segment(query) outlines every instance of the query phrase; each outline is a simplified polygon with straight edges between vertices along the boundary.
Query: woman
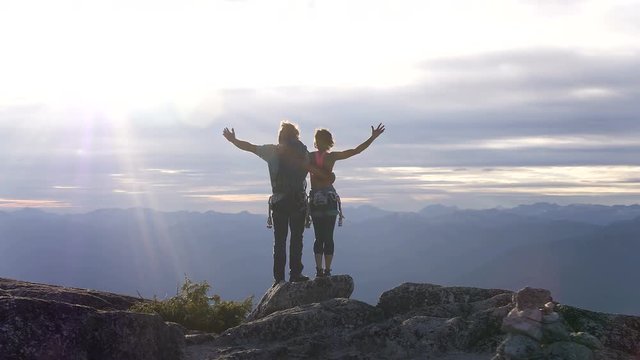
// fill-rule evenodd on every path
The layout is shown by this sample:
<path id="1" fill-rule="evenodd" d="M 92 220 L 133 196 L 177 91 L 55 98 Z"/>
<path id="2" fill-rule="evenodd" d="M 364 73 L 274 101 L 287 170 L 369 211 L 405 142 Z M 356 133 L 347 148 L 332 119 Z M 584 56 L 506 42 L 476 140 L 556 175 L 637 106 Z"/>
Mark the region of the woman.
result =
<path id="1" fill-rule="evenodd" d="M 336 218 L 339 214 L 342 219 L 339 197 L 332 184 L 334 179 L 330 178 L 317 176 L 311 173 L 310 177 L 311 181 L 310 206 L 315 235 L 314 250 L 317 272 L 316 277 L 331 276 L 331 267 L 334 251 L 333 233 L 335 228 Z M 314 136 L 314 145 L 318 151 L 310 153 L 311 163 L 317 167 L 331 173 L 336 161 L 347 159 L 365 150 L 386 129 L 381 122 L 375 129 L 371 125 L 371 136 L 364 142 L 355 148 L 344 151 L 329 152 L 334 144 L 332 134 L 326 129 L 317 129 Z"/>

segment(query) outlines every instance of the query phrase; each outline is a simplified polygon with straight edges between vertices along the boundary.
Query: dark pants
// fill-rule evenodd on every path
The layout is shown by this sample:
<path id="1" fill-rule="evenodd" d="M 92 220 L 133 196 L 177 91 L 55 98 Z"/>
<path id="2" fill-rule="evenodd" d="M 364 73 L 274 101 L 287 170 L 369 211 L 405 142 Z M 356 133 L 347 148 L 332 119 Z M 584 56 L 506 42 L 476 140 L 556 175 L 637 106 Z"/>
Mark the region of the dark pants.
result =
<path id="1" fill-rule="evenodd" d="M 335 226 L 337 216 L 316 216 L 312 217 L 315 236 L 314 249 L 314 254 L 330 255 L 334 255 L 334 242 L 333 237 Z"/>
<path id="2" fill-rule="evenodd" d="M 289 262 L 290 276 L 296 276 L 301 274 L 303 269 L 302 259 L 303 241 L 303 236 L 305 220 L 305 213 L 306 207 L 304 202 L 304 198 L 298 198 L 298 196 L 288 196 L 272 205 L 274 233 L 274 257 L 273 274 L 276 281 L 284 280 L 285 276 L 286 254 L 286 241 L 289 229 L 291 230 L 289 254 Z"/>

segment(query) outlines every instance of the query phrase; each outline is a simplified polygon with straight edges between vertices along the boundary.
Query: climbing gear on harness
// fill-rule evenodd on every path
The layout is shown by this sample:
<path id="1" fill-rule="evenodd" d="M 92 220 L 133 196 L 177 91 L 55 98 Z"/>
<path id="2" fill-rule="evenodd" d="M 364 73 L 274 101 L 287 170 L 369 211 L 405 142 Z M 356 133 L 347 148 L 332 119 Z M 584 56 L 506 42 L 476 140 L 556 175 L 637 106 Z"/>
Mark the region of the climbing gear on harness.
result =
<path id="1" fill-rule="evenodd" d="M 268 200 L 268 209 L 267 228 L 269 229 L 273 228 L 272 206 L 272 200 L 273 196 L 270 196 Z"/>
<path id="2" fill-rule="evenodd" d="M 343 224 L 343 221 L 345 218 L 343 214 L 342 206 L 341 205 L 341 201 L 339 195 L 336 194 L 336 199 L 338 207 L 338 225 L 340 228 Z"/>
<path id="3" fill-rule="evenodd" d="M 305 228 L 310 228 L 312 223 L 311 212 L 309 198 L 306 196 L 306 192 L 305 194 Z"/>
<path id="4" fill-rule="evenodd" d="M 330 186 L 325 188 L 312 190 L 309 195 L 309 201 L 311 213 L 314 216 L 338 216 L 338 226 L 342 226 L 344 217 L 342 209 L 340 197 L 332 186 Z"/>
<path id="5" fill-rule="evenodd" d="M 306 195 L 306 192 L 302 191 L 294 194 L 289 194 L 289 196 L 293 196 L 295 201 L 299 203 L 299 210 L 304 211 L 305 219 L 305 227 L 308 228 L 311 226 L 311 222 L 310 209 L 308 199 Z M 273 208 L 276 203 L 284 199 L 288 194 L 277 193 L 270 196 L 268 200 L 268 207 L 267 228 L 272 230 L 273 226 Z"/>

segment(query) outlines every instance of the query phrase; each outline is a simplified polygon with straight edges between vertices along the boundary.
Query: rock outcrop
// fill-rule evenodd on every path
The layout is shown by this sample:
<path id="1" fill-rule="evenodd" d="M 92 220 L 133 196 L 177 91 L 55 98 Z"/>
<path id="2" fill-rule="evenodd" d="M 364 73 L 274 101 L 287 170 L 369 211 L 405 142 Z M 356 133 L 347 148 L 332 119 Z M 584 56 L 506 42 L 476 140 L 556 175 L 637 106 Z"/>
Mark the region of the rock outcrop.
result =
<path id="1" fill-rule="evenodd" d="M 257 306 L 248 317 L 247 321 L 257 320 L 277 311 L 292 308 L 297 306 L 320 302 L 336 298 L 349 298 L 353 292 L 354 286 L 353 279 L 348 275 L 337 275 L 335 276 L 319 278 L 312 281 L 301 282 L 297 283 L 287 282 L 282 282 L 271 287 L 265 294 Z"/>
<path id="2" fill-rule="evenodd" d="M 378 305 L 374 306 L 352 299 L 340 298 L 302 305 L 278 311 L 231 329 L 218 336 L 196 336 L 188 338 L 187 359 L 263 359 L 286 358 L 352 359 L 422 359 L 427 355 L 434 358 L 456 354 L 471 359 L 489 359 L 497 346 L 505 338 L 500 329 L 503 319 L 510 310 L 512 293 L 505 290 L 491 290 L 455 287 L 445 287 L 427 284 L 405 284 L 383 294 Z M 309 288 L 316 288 L 323 279 L 317 279 L 309 282 Z"/>
<path id="3" fill-rule="evenodd" d="M 595 350 L 595 360 L 640 360 L 640 317 L 623 315 L 602 313 L 585 310 L 566 305 L 558 305 L 555 309 L 562 317 L 566 325 L 571 332 L 571 340 L 576 343 L 585 345 Z M 597 350 L 600 345 L 604 346 L 602 350 Z"/>
<path id="4" fill-rule="evenodd" d="M 20 297 L 54 301 L 87 306 L 99 310 L 126 310 L 136 303 L 147 300 L 138 298 L 94 290 L 55 286 L 0 278 L 0 296 L 13 297 Z"/>
<path id="5" fill-rule="evenodd" d="M 378 304 L 374 306 L 352 299 L 340 298 L 296 306 L 274 312 L 247 322 L 218 335 L 204 335 L 188 336 L 186 357 L 190 360 L 233 359 L 431 359 L 451 360 L 526 359 L 551 360 L 569 359 L 620 360 L 636 360 L 640 358 L 640 318 L 589 312 L 553 302 L 549 290 L 526 288 L 516 293 L 505 290 L 406 283 L 382 294 Z M 315 280 L 306 284 L 310 288 L 316 288 Z"/>
<path id="6" fill-rule="evenodd" d="M 376 306 L 349 298 L 353 289 L 352 277 L 344 275 L 317 279 L 304 283 L 284 283 L 269 289 L 247 322 L 219 334 L 192 334 L 184 336 L 185 331 L 178 325 L 163 322 L 158 316 L 122 311 L 140 299 L 105 293 L 0 279 L 0 359 L 170 359 L 201 360 L 224 359 L 390 359 L 499 360 L 533 359 L 544 360 L 640 360 L 640 318 L 592 312 L 556 303 L 547 290 L 526 288 L 515 293 L 505 290 L 406 283 L 382 294 Z"/>
<path id="7" fill-rule="evenodd" d="M 553 303 L 549 290 L 525 288 L 514 294 L 513 301 L 516 307 L 504 318 L 502 329 L 508 334 L 505 340 L 498 348 L 494 360 L 544 359 L 551 360 L 637 359 L 640 355 L 640 319 L 631 317 L 593 313 Z"/>
<path id="8" fill-rule="evenodd" d="M 122 311 L 138 300 L 134 298 L 107 293 L 1 279 L 0 284 L 0 359 L 59 359 L 72 360 L 101 359 L 108 360 L 161 359 L 171 360 L 182 359 L 184 352 L 184 334 L 179 326 L 165 323 L 159 316 Z"/>
<path id="9" fill-rule="evenodd" d="M 574 359 L 593 360 L 595 356 L 593 350 L 601 350 L 603 346 L 597 346 L 597 340 L 586 334 L 579 335 L 575 334 L 575 338 L 588 338 L 592 340 L 593 349 L 585 346 L 583 342 L 571 341 L 572 337 L 567 326 L 564 322 L 562 316 L 557 313 L 549 291 L 544 289 L 535 289 L 527 287 L 514 294 L 515 308 L 509 312 L 503 321 L 503 330 L 509 334 L 503 343 L 498 347 L 498 351 L 493 360 L 558 359 Z"/>

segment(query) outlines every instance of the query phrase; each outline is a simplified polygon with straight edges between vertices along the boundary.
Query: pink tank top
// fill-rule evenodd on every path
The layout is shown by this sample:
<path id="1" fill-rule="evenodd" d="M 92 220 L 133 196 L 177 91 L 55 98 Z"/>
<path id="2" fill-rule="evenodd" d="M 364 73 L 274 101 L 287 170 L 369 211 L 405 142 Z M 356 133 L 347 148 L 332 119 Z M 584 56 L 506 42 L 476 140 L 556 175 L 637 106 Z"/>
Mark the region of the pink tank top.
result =
<path id="1" fill-rule="evenodd" d="M 321 152 L 319 151 L 315 153 L 315 161 L 316 165 L 320 168 L 324 168 L 324 164 L 326 153 L 327 152 Z"/>

